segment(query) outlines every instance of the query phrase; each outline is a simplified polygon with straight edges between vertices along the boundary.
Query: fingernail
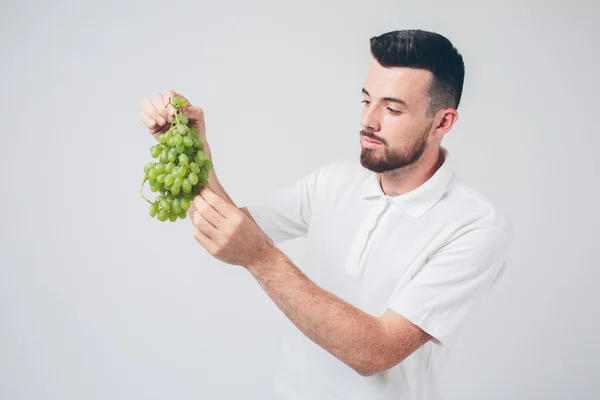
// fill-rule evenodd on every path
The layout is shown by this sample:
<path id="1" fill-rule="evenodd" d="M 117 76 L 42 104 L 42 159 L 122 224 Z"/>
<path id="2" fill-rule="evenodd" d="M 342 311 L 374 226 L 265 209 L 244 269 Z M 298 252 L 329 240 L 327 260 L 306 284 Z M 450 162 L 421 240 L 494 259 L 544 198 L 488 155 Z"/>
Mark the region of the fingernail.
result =
<path id="1" fill-rule="evenodd" d="M 172 122 L 174 121 L 174 117 L 171 115 L 169 115 L 167 119 L 170 121 L 168 122 Z"/>
<path id="2" fill-rule="evenodd" d="M 169 109 L 169 113 L 171 114 L 175 114 L 175 111 L 174 107 L 170 106 Z"/>
<path id="3" fill-rule="evenodd" d="M 155 121 L 154 120 L 150 120 L 152 121 L 149 121 L 147 125 L 151 128 L 152 127 L 155 125 Z"/>
<path id="4" fill-rule="evenodd" d="M 158 123 L 161 125 L 164 125 L 166 121 L 165 120 L 163 117 L 159 117 L 158 119 Z"/>

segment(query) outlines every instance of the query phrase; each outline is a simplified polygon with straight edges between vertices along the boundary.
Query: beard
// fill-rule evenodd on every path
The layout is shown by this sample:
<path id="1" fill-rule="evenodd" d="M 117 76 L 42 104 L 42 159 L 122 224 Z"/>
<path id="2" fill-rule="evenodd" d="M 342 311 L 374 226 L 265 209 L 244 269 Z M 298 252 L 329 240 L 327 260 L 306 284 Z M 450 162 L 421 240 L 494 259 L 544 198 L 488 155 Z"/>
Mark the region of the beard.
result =
<path id="1" fill-rule="evenodd" d="M 390 151 L 383 141 L 379 147 L 373 149 L 361 148 L 360 159 L 361 165 L 367 169 L 377 173 L 381 173 L 395 170 L 409 166 L 417 162 L 426 150 L 428 145 L 427 138 L 430 126 L 419 134 L 415 143 L 405 151 Z M 365 131 L 361 131 L 361 136 L 372 137 L 369 133 Z"/>

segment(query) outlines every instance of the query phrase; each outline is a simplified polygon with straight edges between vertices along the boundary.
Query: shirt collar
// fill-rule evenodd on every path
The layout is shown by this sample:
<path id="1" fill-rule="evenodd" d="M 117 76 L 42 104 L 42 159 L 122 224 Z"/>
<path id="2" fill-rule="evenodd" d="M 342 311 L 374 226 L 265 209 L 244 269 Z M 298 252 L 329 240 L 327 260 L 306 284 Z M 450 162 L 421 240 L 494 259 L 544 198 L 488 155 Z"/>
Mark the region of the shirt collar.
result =
<path id="1" fill-rule="evenodd" d="M 414 218 L 419 218 L 438 202 L 445 192 L 450 181 L 454 175 L 448 163 L 449 155 L 448 150 L 440 145 L 440 151 L 442 158 L 442 164 L 434 174 L 428 180 L 418 187 L 406 193 L 396 196 L 389 196 L 383 193 L 377 177 L 377 173 L 367 170 L 367 177 L 363 185 L 361 192 L 361 198 L 365 199 L 373 197 L 387 197 L 389 201 L 401 210 Z"/>

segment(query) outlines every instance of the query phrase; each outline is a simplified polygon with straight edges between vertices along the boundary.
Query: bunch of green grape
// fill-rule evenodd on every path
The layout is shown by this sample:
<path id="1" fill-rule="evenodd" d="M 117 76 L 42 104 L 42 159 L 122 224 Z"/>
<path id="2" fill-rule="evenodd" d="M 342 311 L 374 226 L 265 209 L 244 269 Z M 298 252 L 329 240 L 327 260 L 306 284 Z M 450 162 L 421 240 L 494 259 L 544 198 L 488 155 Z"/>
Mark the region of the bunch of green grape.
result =
<path id="1" fill-rule="evenodd" d="M 179 109 L 188 103 L 184 98 L 174 97 L 166 107 L 172 104 L 176 111 L 175 118 L 168 131 L 157 137 L 159 144 L 153 145 L 150 149 L 151 156 L 159 161 L 148 163 L 144 168 L 145 175 L 142 184 L 142 189 L 145 182 L 149 181 L 151 192 L 161 192 L 153 202 L 144 197 L 140 188 L 140 193 L 144 199 L 150 203 L 150 217 L 156 217 L 161 221 L 168 221 L 175 222 L 178 218 L 185 219 L 190 204 L 202 186 L 209 186 L 208 180 L 209 172 L 213 167 L 211 161 L 206 158 L 203 144 L 199 138 L 199 133 L 195 128 L 188 126 L 188 117 Z"/>

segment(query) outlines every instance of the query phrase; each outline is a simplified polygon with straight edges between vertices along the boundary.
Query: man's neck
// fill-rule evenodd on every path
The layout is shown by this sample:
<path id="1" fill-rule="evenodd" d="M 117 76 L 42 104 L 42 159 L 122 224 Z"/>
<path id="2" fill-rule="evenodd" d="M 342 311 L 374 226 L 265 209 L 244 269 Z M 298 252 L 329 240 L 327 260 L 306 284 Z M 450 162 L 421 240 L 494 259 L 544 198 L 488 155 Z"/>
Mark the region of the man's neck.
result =
<path id="1" fill-rule="evenodd" d="M 420 186 L 432 177 L 441 166 L 443 162 L 443 156 L 440 150 L 436 154 L 422 157 L 418 162 L 409 166 L 395 170 L 377 174 L 378 181 L 383 192 L 387 195 L 393 197 L 407 193 L 415 189 Z"/>

